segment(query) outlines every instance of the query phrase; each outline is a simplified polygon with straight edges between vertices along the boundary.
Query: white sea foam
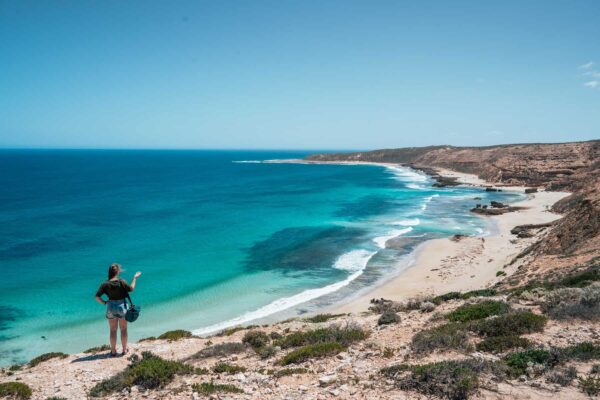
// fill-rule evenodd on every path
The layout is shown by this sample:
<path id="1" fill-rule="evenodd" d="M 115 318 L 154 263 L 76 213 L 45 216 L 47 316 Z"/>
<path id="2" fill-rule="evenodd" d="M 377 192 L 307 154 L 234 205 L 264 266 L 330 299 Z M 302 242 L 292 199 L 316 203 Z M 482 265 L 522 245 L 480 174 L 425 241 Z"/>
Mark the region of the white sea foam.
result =
<path id="1" fill-rule="evenodd" d="M 418 171 L 409 168 L 392 166 L 385 166 L 394 176 L 398 180 L 406 184 L 405 187 L 413 189 L 422 190 L 428 187 L 424 184 L 429 181 L 426 175 Z"/>
<path id="2" fill-rule="evenodd" d="M 427 176 L 423 173 L 409 168 L 392 166 L 387 166 L 388 170 L 390 170 L 398 179 L 403 181 L 422 182 L 427 182 L 428 180 Z"/>
<path id="3" fill-rule="evenodd" d="M 432 201 L 433 198 L 438 197 L 439 197 L 439 194 L 435 194 L 424 198 L 423 203 L 421 206 L 421 210 L 424 211 L 427 209 L 428 205 L 428 203 Z"/>
<path id="4" fill-rule="evenodd" d="M 400 229 L 396 229 L 389 231 L 386 235 L 374 238 L 373 240 L 377 245 L 379 247 L 383 249 L 387 246 L 386 245 L 387 241 L 391 239 L 412 231 L 413 227 L 406 227 L 408 228 Z"/>
<path id="5" fill-rule="evenodd" d="M 376 252 L 360 249 L 362 250 L 354 250 L 347 253 L 343 254 L 336 260 L 334 264 L 334 268 L 347 271 L 352 272 L 362 271 L 366 266 L 368 262 Z"/>
<path id="6" fill-rule="evenodd" d="M 259 160 L 236 160 L 231 162 L 236 163 L 249 163 L 254 164 L 263 163 L 263 161 Z"/>
<path id="7" fill-rule="evenodd" d="M 420 219 L 418 218 L 414 218 L 412 219 L 408 219 L 396 221 L 391 223 L 392 225 L 409 226 L 415 226 L 420 224 Z"/>
<path id="8" fill-rule="evenodd" d="M 309 289 L 295 295 L 278 299 L 265 306 L 246 313 L 238 317 L 219 323 L 194 330 L 192 334 L 199 335 L 205 335 L 223 330 L 227 328 L 243 324 L 258 319 L 266 317 L 270 315 L 290 308 L 333 292 L 337 291 L 346 286 L 361 275 L 366 267 L 368 262 L 376 253 L 365 250 L 354 250 L 340 256 L 334 264 L 334 268 L 346 270 L 353 273 L 343 280 L 320 288 Z"/>
<path id="9" fill-rule="evenodd" d="M 427 187 L 423 185 L 413 184 L 415 183 L 410 183 L 405 185 L 407 188 L 419 190 L 426 190 L 427 188 Z"/>

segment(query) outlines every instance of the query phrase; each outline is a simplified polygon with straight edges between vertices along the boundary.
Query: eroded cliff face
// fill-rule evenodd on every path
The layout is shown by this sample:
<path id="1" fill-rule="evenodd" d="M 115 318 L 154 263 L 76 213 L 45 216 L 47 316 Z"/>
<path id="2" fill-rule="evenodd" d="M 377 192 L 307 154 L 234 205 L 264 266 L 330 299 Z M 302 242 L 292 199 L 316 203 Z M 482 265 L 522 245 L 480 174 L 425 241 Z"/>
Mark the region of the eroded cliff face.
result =
<path id="1" fill-rule="evenodd" d="M 356 161 L 398 163 L 419 168 L 446 168 L 461 172 L 474 174 L 487 181 L 501 185 L 511 185 L 528 186 L 553 191 L 568 191 L 574 194 L 555 204 L 552 210 L 565 215 L 530 251 L 531 268 L 547 272 L 549 266 L 563 268 L 600 256 L 600 139 L 595 141 L 551 144 L 523 144 L 476 147 L 435 146 L 416 148 L 386 149 L 367 152 L 313 155 L 307 158 L 313 161 Z"/>
<path id="2" fill-rule="evenodd" d="M 585 188 L 592 171 L 598 173 L 600 160 L 600 141 L 556 144 L 524 144 L 478 147 L 433 146 L 429 147 L 390 149 L 353 153 L 321 154 L 309 156 L 308 160 L 319 161 L 364 161 L 398 163 L 417 166 L 446 168 L 461 172 L 474 174 L 489 181 L 509 185 L 520 185 L 542 187 L 551 190 L 577 191 Z"/>

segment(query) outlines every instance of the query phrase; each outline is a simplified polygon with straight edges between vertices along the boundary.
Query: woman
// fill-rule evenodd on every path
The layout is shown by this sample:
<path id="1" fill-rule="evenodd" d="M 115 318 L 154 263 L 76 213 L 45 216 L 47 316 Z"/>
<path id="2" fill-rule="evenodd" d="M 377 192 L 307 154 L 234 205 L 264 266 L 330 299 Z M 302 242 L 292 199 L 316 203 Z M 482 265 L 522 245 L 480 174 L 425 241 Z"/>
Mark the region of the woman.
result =
<path id="1" fill-rule="evenodd" d="M 127 344 L 128 337 L 127 330 L 127 322 L 125 319 L 126 312 L 129 306 L 126 301 L 128 293 L 135 289 L 137 279 L 141 274 L 141 272 L 136 272 L 130 285 L 123 279 L 119 279 L 119 274 L 122 270 L 119 264 L 113 263 L 108 270 L 108 280 L 101 284 L 96 294 L 96 300 L 100 303 L 106 305 L 106 317 L 108 320 L 110 331 L 111 357 L 116 357 L 117 327 L 120 327 L 122 349 L 124 355 L 128 353 Z M 101 298 L 102 295 L 107 295 L 108 302 Z"/>

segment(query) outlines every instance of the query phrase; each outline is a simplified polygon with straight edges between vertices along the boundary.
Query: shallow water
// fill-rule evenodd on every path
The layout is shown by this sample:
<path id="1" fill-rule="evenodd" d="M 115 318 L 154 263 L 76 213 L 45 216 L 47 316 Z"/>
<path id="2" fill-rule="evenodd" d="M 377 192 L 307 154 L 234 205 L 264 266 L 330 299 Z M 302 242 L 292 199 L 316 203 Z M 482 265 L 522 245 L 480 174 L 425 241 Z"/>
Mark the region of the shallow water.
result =
<path id="1" fill-rule="evenodd" d="M 179 328 L 206 333 L 280 312 L 302 312 L 342 298 L 401 268 L 411 250 L 424 240 L 455 234 L 484 234 L 489 228 L 484 220 L 467 212 L 475 196 L 507 202 L 520 198 L 515 193 L 488 193 L 476 188 L 433 188 L 427 176 L 408 169 L 373 166 L 315 165 L 238 162 L 269 159 L 303 157 L 306 153 L 292 152 L 204 151 L 119 151 L 0 150 L 0 270 L 5 278 L 0 283 L 0 357 L 3 365 L 20 362 L 47 351 L 77 352 L 107 341 L 103 307 L 94 301 L 94 295 L 111 262 L 120 262 L 126 270 L 123 275 L 128 281 L 138 269 L 143 272 L 132 298 L 142 306 L 142 315 L 129 332 L 132 340 Z"/>

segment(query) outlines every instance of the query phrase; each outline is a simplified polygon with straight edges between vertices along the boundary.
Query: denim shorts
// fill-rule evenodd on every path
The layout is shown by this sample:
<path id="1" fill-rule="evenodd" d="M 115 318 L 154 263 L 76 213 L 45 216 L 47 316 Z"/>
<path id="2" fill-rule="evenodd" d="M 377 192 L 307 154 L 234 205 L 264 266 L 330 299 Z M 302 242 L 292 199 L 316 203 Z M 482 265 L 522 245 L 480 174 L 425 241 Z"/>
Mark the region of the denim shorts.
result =
<path id="1" fill-rule="evenodd" d="M 106 309 L 106 319 L 121 319 L 125 318 L 125 315 L 129 307 L 127 302 L 123 299 L 124 300 L 109 300 L 106 304 L 107 308 Z"/>

